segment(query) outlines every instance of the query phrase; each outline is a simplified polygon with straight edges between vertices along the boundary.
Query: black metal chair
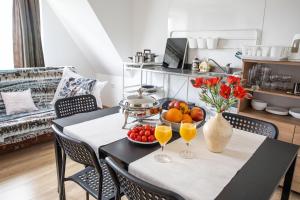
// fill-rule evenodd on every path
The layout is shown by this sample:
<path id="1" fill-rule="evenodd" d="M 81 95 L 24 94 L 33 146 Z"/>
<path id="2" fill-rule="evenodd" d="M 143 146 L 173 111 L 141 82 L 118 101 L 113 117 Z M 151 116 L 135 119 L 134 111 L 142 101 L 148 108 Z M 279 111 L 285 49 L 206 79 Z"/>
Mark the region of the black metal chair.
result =
<path id="1" fill-rule="evenodd" d="M 55 110 L 57 118 L 60 118 L 70 116 L 76 114 L 85 112 L 89 112 L 94 111 L 98 109 L 96 100 L 94 96 L 92 95 L 80 95 L 82 96 L 77 96 L 60 99 L 55 102 Z"/>
<path id="2" fill-rule="evenodd" d="M 230 122 L 234 129 L 235 128 L 249 132 L 257 134 L 266 136 L 270 138 L 277 139 L 279 131 L 278 130 L 277 126 L 272 123 L 261 120 L 256 119 L 240 115 L 226 112 L 225 113 L 224 111 L 223 116 L 226 120 Z"/>
<path id="3" fill-rule="evenodd" d="M 108 168 L 110 172 L 117 189 L 117 200 L 121 199 L 120 191 L 120 187 L 124 192 L 124 193 L 129 200 L 184 200 L 184 198 L 177 194 L 171 191 L 166 190 L 153 185 L 143 181 L 140 179 L 130 174 L 116 162 L 110 157 L 107 157 L 105 160 L 108 166 Z"/>
<path id="4" fill-rule="evenodd" d="M 107 166 L 103 159 L 99 161 L 93 149 L 86 143 L 72 138 L 64 134 L 54 125 L 51 125 L 55 133 L 55 136 L 63 150 L 62 167 L 61 171 L 60 184 L 60 199 L 65 199 L 65 190 L 64 181 L 73 181 L 79 185 L 86 190 L 86 199 L 89 199 L 89 193 L 98 200 L 110 200 L 115 199 L 116 193 L 117 191 L 114 184 Z M 84 165 L 85 169 L 82 170 L 69 177 L 65 177 L 65 170 L 66 158 L 67 156 L 74 161 Z"/>

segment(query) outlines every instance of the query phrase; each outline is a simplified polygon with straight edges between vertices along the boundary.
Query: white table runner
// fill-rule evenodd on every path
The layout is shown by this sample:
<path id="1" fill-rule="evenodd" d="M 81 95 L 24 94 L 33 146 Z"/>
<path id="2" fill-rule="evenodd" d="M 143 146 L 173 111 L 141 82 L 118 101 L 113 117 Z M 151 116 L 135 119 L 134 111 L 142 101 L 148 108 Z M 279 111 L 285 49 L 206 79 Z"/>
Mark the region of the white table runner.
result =
<path id="1" fill-rule="evenodd" d="M 129 165 L 129 172 L 134 175 L 146 181 L 158 186 L 175 192 L 181 195 L 186 199 L 197 200 L 211 200 L 216 198 L 217 196 L 241 168 L 249 159 L 266 138 L 267 137 L 249 133 L 235 129 L 230 142 L 223 153 L 212 153 L 207 150 L 202 132 L 202 129 L 199 129 L 196 139 L 192 141 L 191 149 L 195 155 L 195 159 L 184 159 L 179 156 L 178 153 L 186 147 L 182 139 L 179 139 L 166 146 L 165 151 L 172 159 L 172 162 L 168 163 L 160 163 L 154 160 L 154 154 L 161 153 L 160 149 L 134 162 Z"/>
<path id="2" fill-rule="evenodd" d="M 121 129 L 124 122 L 124 116 L 120 113 L 110 115 L 91 120 L 65 127 L 63 130 L 63 132 L 73 138 L 78 139 L 87 143 L 92 147 L 98 156 L 98 147 L 102 146 L 126 137 L 127 130 Z"/>

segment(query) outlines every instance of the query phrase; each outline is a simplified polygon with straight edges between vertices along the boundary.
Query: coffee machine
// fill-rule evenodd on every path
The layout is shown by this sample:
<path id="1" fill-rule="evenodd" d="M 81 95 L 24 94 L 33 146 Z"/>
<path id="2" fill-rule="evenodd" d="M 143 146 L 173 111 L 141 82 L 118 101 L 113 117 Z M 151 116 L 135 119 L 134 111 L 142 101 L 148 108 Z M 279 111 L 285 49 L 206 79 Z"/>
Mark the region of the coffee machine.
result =
<path id="1" fill-rule="evenodd" d="M 289 57 L 289 60 L 294 61 L 300 61 L 300 34 L 296 34 L 293 39 L 292 44 L 291 53 Z"/>

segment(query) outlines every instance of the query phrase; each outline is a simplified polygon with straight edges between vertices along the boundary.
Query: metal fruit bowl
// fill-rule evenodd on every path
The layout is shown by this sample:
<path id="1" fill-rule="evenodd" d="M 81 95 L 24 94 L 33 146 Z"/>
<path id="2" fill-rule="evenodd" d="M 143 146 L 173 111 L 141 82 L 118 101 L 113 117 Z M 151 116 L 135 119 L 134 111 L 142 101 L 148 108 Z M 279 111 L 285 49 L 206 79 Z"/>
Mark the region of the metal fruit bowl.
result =
<path id="1" fill-rule="evenodd" d="M 179 123 L 171 122 L 165 119 L 165 116 L 166 112 L 162 112 L 164 113 L 161 113 L 160 118 L 161 122 L 171 125 L 172 129 L 173 130 L 178 132 L 180 128 L 181 123 Z M 203 116 L 204 116 L 203 120 L 199 121 L 193 121 L 193 124 L 195 124 L 197 129 L 201 127 L 205 122 L 205 113 L 204 109 L 201 108 L 204 114 Z"/>

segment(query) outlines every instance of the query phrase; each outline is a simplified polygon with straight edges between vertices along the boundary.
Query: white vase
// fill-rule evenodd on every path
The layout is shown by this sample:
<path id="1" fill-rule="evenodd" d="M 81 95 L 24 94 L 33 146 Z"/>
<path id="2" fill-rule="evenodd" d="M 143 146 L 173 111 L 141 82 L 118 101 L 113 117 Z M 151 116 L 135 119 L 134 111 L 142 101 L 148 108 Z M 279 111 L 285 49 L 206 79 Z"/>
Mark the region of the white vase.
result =
<path id="1" fill-rule="evenodd" d="M 206 122 L 203 128 L 203 132 L 205 140 L 208 150 L 212 152 L 219 153 L 223 152 L 226 146 L 230 140 L 233 131 L 232 127 L 228 121 L 222 116 L 222 113 L 217 113 L 217 114 Z"/>

